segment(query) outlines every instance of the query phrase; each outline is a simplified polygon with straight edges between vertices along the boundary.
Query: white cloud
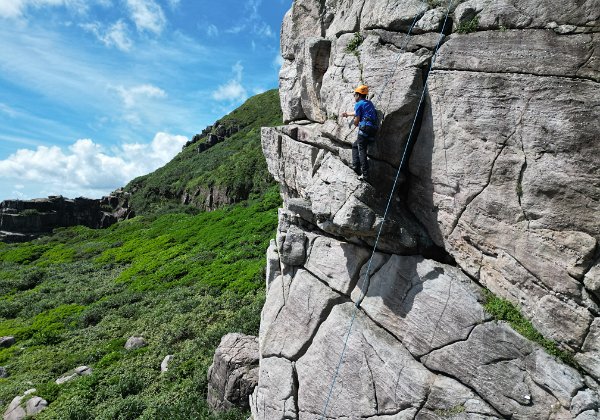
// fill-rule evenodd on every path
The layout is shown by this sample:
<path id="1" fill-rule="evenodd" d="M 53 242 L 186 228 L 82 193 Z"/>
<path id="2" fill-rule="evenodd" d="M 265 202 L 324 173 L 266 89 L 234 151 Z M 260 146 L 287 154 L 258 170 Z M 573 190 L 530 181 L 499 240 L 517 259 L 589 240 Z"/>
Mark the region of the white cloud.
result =
<path id="1" fill-rule="evenodd" d="M 110 47 L 114 46 L 120 50 L 128 52 L 131 49 L 133 42 L 129 36 L 129 33 L 127 25 L 124 21 L 120 20 L 115 23 L 105 30 L 100 23 L 97 22 L 79 25 L 84 29 L 92 33 L 107 46 Z"/>
<path id="2" fill-rule="evenodd" d="M 16 18 L 21 16 L 25 7 L 26 2 L 23 0 L 0 0 L 0 17 L 7 18 Z"/>
<path id="3" fill-rule="evenodd" d="M 213 24 L 209 24 L 206 28 L 206 32 L 209 37 L 216 37 L 219 35 L 219 31 L 217 27 Z"/>
<path id="4" fill-rule="evenodd" d="M 168 0 L 169 7 L 173 10 L 177 9 L 179 6 L 181 2 L 181 0 Z"/>
<path id="5" fill-rule="evenodd" d="M 238 61 L 232 66 L 232 70 L 234 74 L 235 80 L 240 81 L 241 81 L 244 69 L 240 61 Z"/>
<path id="6" fill-rule="evenodd" d="M 163 11 L 159 4 L 158 4 L 153 0 L 127 0 L 127 4 L 132 20 L 135 24 L 139 32 L 140 31 L 148 31 L 156 34 L 160 34 L 166 25 L 166 19 Z"/>
<path id="7" fill-rule="evenodd" d="M 17 180 L 21 183 L 34 182 L 44 182 L 47 194 L 58 193 L 69 196 L 89 195 L 100 196 L 124 185 L 135 177 L 146 174 L 162 166 L 173 158 L 181 149 L 188 139 L 184 136 L 158 132 L 150 143 L 140 144 L 141 143 L 124 144 L 114 150 L 109 154 L 98 144 L 89 139 L 79 139 L 65 150 L 55 146 L 39 146 L 35 150 L 21 149 L 0 162 L 0 177 Z M 21 189 L 17 183 L 13 188 Z"/>
<path id="8" fill-rule="evenodd" d="M 246 90 L 241 83 L 243 72 L 243 67 L 239 61 L 232 66 L 233 78 L 223 85 L 220 85 L 212 95 L 213 99 L 220 101 L 227 101 L 234 102 L 246 100 L 248 96 Z"/>
<path id="9" fill-rule="evenodd" d="M 275 37 L 275 33 L 274 32 L 269 25 L 264 22 L 261 21 L 254 25 L 254 33 L 255 33 L 260 36 L 269 38 L 273 38 Z"/>
<path id="10" fill-rule="evenodd" d="M 241 24 L 230 28 L 225 31 L 226 33 L 237 34 L 238 34 L 245 30 L 247 25 L 245 24 Z"/>
<path id="11" fill-rule="evenodd" d="M 11 107 L 3 103 L 0 103 L 0 112 L 1 112 L 7 115 L 12 118 L 15 118 L 18 114 L 18 112 Z"/>
<path id="12" fill-rule="evenodd" d="M 217 90 L 212 94 L 213 99 L 220 101 L 239 101 L 243 100 L 247 98 L 247 93 L 245 88 L 241 84 L 241 83 L 235 80 L 230 80 L 224 85 L 219 86 Z"/>
<path id="13" fill-rule="evenodd" d="M 262 2 L 262 0 L 248 0 L 246 4 L 246 8 L 250 13 L 250 17 L 251 19 L 255 19 L 259 18 L 259 16 L 258 9 Z"/>
<path id="14" fill-rule="evenodd" d="M 57 6 L 63 6 L 74 12 L 81 14 L 87 13 L 90 4 L 84 0 L 0 0 L 0 17 L 13 19 L 23 17 L 29 8 L 38 8 Z M 109 0 L 96 0 L 96 3 L 102 5 L 106 5 Z"/>
<path id="15" fill-rule="evenodd" d="M 155 86 L 148 84 L 144 84 L 130 88 L 126 88 L 122 86 L 118 86 L 116 89 L 121 97 L 124 106 L 129 109 L 133 108 L 139 100 L 141 98 L 165 98 L 167 95 L 165 91 Z"/>

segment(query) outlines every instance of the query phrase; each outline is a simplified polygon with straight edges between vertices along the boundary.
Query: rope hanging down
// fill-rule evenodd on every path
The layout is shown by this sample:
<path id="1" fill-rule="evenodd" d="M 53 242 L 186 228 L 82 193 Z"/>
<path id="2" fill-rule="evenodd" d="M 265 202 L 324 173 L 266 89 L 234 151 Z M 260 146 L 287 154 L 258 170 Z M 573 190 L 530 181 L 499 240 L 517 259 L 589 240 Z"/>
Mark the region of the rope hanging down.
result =
<path id="1" fill-rule="evenodd" d="M 402 157 L 391 189 L 384 213 L 382 222 L 379 228 L 368 265 L 365 273 L 361 290 L 361 294 L 356 302 L 346 335 L 339 361 L 334 374 L 325 403 L 321 420 L 326 419 L 327 411 L 338 375 L 343 362 L 352 329 L 357 313 L 370 285 L 370 274 L 371 266 L 384 225 L 389 210 L 402 168 L 404 164 L 409 146 L 409 142 L 412 137 L 417 121 L 418 111 L 421 107 L 424 100 L 427 89 L 429 79 L 429 75 L 434 65 L 436 56 L 444 36 L 443 32 L 447 23 L 453 0 L 449 0 L 443 24 L 440 31 L 440 35 L 433 54 L 429 68 L 427 72 L 427 76 L 419 102 L 406 143 Z M 411 28 L 412 31 L 415 21 Z"/>

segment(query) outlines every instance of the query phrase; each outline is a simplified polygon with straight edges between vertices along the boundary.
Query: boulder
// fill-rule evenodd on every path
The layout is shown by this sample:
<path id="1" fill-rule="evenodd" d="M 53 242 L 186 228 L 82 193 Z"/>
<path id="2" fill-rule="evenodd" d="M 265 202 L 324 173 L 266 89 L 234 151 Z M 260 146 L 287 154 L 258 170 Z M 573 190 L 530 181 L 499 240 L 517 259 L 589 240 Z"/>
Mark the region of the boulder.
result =
<path id="1" fill-rule="evenodd" d="M 161 363 L 160 367 L 161 373 L 166 372 L 168 371 L 169 365 L 172 360 L 173 360 L 174 356 L 172 355 L 167 355 L 163 360 Z"/>
<path id="2" fill-rule="evenodd" d="M 15 344 L 15 338 L 12 336 L 3 336 L 5 337 L 0 337 L 0 348 L 6 348 L 11 346 Z"/>
<path id="3" fill-rule="evenodd" d="M 33 389 L 25 392 L 22 396 L 18 396 L 13 399 L 5 411 L 3 418 L 5 420 L 20 420 L 37 415 L 48 407 L 48 402 L 42 398 L 37 396 L 32 396 L 26 399 L 29 395 L 34 393 L 37 390 Z"/>
<path id="4" fill-rule="evenodd" d="M 80 366 L 70 372 L 66 373 L 54 381 L 56 384 L 60 385 L 82 376 L 87 376 L 93 374 L 93 369 L 89 367 L 85 366 Z"/>
<path id="5" fill-rule="evenodd" d="M 8 378 L 10 376 L 6 367 L 2 366 L 0 366 L 0 379 L 3 378 Z"/>
<path id="6" fill-rule="evenodd" d="M 257 384 L 258 378 L 258 365 L 259 357 L 258 338 L 237 333 L 230 333 L 223 337 L 215 352 L 213 362 L 208 371 L 208 391 L 207 400 L 210 407 L 214 410 L 219 411 L 228 410 L 234 407 L 249 408 L 249 398 Z"/>
<path id="7" fill-rule="evenodd" d="M 146 340 L 143 337 L 139 336 L 131 336 L 133 337 L 129 337 L 124 346 L 126 350 L 135 350 L 146 346 L 147 344 Z"/>

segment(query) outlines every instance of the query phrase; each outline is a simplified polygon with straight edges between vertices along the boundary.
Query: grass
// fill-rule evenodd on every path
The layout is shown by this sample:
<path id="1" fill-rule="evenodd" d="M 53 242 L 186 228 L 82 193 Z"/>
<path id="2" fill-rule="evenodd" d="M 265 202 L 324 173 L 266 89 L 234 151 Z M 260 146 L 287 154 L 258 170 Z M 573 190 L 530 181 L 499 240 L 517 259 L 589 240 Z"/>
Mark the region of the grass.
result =
<path id="1" fill-rule="evenodd" d="M 236 410 L 218 415 L 211 414 L 205 400 L 208 368 L 221 337 L 230 331 L 257 335 L 264 298 L 264 253 L 277 226 L 277 210 L 280 200 L 277 188 L 270 188 L 264 195 L 253 200 L 211 212 L 194 215 L 182 213 L 139 217 L 119 223 L 106 230 L 93 230 L 83 227 L 60 229 L 52 236 L 28 243 L 0 246 L 0 335 L 14 335 L 17 344 L 0 351 L 0 366 L 5 366 L 11 376 L 0 380 L 0 410 L 4 411 L 12 398 L 30 388 L 37 388 L 37 394 L 51 403 L 36 419 L 191 419 L 247 419 L 248 413 Z M 54 380 L 82 364 L 92 367 L 94 374 L 57 386 Z M 124 350 L 124 342 L 131 335 L 143 335 L 149 346 L 133 351 Z M 175 355 L 168 372 L 160 374 L 160 363 L 167 354 Z"/>
<path id="2" fill-rule="evenodd" d="M 547 353 L 556 357 L 572 367 L 579 369 L 577 362 L 575 361 L 572 353 L 559 349 L 555 342 L 546 338 L 534 328 L 530 321 L 525 318 L 520 312 L 517 307 L 510 302 L 494 295 L 490 292 L 486 290 L 484 309 L 496 319 L 508 322 L 512 328 L 526 338 L 537 343 L 545 349 Z"/>

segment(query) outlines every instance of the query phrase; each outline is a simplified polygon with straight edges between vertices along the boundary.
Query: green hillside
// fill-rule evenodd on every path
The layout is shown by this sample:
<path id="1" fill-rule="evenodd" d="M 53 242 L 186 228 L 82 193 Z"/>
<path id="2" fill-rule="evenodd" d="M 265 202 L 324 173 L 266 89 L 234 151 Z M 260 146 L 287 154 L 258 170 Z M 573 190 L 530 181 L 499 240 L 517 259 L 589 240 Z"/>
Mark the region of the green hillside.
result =
<path id="1" fill-rule="evenodd" d="M 170 211 L 181 207 L 181 197 L 188 192 L 192 195 L 197 191 L 217 188 L 236 202 L 242 201 L 253 195 L 260 194 L 275 183 L 267 170 L 260 144 L 260 127 L 281 125 L 282 119 L 278 91 L 270 90 L 249 99 L 241 106 L 217 122 L 223 126 L 240 126 L 240 131 L 209 149 L 199 153 L 194 144 L 185 148 L 171 161 L 163 167 L 150 174 L 134 179 L 125 187 L 125 191 L 132 193 L 131 205 L 137 214 L 146 214 L 157 211 Z M 205 197 L 201 194 L 192 201 L 192 207 L 199 207 Z"/>
<path id="2" fill-rule="evenodd" d="M 262 198 L 223 209 L 196 215 L 167 214 L 156 217 L 140 217 L 117 224 L 106 230 L 93 230 L 82 227 L 62 229 L 53 236 L 27 244 L 0 245 L 0 336 L 16 336 L 16 344 L 0 351 L 0 365 L 7 368 L 11 376 L 0 380 L 0 408 L 3 412 L 12 398 L 33 387 L 38 389 L 37 394 L 50 402 L 50 406 L 37 419 L 170 419 L 212 418 L 206 407 L 206 375 L 215 349 L 224 333 L 235 331 L 257 335 L 264 294 L 265 251 L 276 227 L 279 195 L 272 187 Z M 63 374 L 81 365 L 93 367 L 93 374 L 59 386 L 53 382 Z M 148 347 L 128 352 L 123 347 L 127 337 L 141 334 L 148 342 Z M 160 362 L 169 353 L 175 356 L 168 372 L 160 374 Z M 232 412 L 220 418 L 245 419 L 248 414 Z"/>
<path id="3" fill-rule="evenodd" d="M 281 203 L 277 188 L 269 175 L 260 146 L 260 127 L 281 124 L 278 92 L 274 90 L 256 96 L 218 122 L 222 126 L 236 125 L 240 131 L 199 154 L 196 144 L 189 145 L 169 163 L 153 173 L 133 180 L 126 188 L 138 217 L 118 223 L 105 230 L 94 230 L 82 227 L 59 229 L 51 236 L 22 244 L 0 244 L 0 336 L 15 336 L 16 344 L 0 350 L 0 367 L 5 367 L 10 377 L 0 379 L 0 413 L 4 412 L 12 398 L 32 388 L 51 404 L 36 419 L 246 419 L 248 414 L 236 410 L 215 417 L 206 406 L 207 370 L 221 337 L 228 332 L 257 334 L 264 297 L 265 252 L 277 226 L 277 209 Z M 199 212 L 197 202 L 181 205 L 182 194 L 218 188 L 236 203 L 211 212 Z M 59 385 L 54 384 L 56 379 L 82 365 L 92 367 L 93 374 Z M 143 336 L 149 345 L 138 350 L 126 351 L 123 344 L 131 336 Z M 175 355 L 168 372 L 161 374 L 159 365 L 166 355 Z"/>

